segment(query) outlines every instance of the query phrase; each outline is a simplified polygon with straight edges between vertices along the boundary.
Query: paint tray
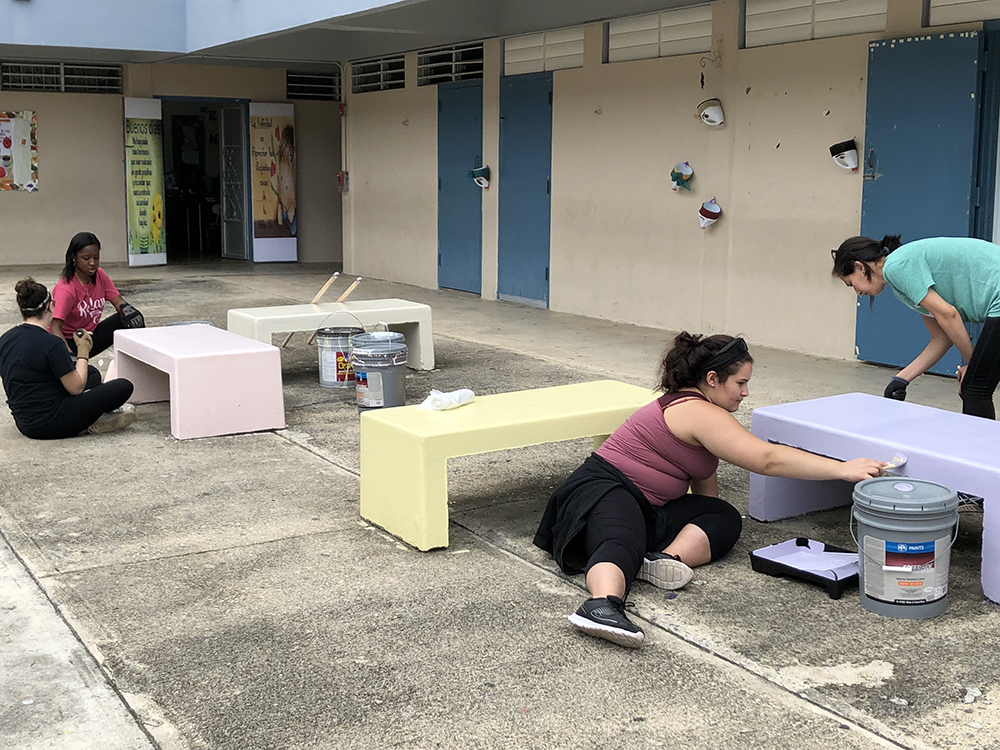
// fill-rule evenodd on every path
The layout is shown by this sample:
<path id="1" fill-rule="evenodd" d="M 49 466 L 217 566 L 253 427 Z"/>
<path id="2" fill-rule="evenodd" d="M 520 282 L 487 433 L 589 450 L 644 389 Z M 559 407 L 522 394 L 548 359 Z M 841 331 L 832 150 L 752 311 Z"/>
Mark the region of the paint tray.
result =
<path id="1" fill-rule="evenodd" d="M 774 576 L 795 578 L 824 586 L 831 599 L 839 599 L 847 586 L 857 584 L 859 576 L 858 553 L 803 537 L 800 537 L 755 550 L 750 552 L 751 566 L 754 571 Z"/>

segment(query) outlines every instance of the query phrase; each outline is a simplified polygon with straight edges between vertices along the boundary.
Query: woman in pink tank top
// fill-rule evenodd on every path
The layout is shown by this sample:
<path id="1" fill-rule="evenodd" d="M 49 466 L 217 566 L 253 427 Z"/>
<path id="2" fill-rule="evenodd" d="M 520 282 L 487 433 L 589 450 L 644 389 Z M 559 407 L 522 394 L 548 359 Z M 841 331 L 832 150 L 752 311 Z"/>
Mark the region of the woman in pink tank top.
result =
<path id="1" fill-rule="evenodd" d="M 692 568 L 721 558 L 735 545 L 741 531 L 742 517 L 735 507 L 719 498 L 717 471 L 719 458 L 758 474 L 817 480 L 837 479 L 854 483 L 881 474 L 886 464 L 866 457 L 842 462 L 758 439 L 732 416 L 747 395 L 754 362 L 743 339 L 721 334 L 707 337 L 681 332 L 660 362 L 658 387 L 665 395 L 638 410 L 552 494 L 533 542 L 551 554 L 566 574 L 585 572 L 590 597 L 568 619 L 580 631 L 632 648 L 641 646 L 645 633 L 624 614 L 625 599 L 635 578 L 669 590 L 683 588 L 693 577 Z"/>

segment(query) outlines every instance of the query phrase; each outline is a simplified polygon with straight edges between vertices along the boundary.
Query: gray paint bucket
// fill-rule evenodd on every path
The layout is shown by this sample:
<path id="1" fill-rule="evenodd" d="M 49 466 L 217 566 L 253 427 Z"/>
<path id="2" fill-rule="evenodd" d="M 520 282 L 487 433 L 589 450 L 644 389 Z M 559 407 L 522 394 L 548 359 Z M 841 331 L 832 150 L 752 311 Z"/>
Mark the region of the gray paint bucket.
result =
<path id="1" fill-rule="evenodd" d="M 351 345 L 352 337 L 365 331 L 360 327 L 331 327 L 318 329 L 316 335 L 319 364 L 319 377 L 321 386 L 329 388 L 338 388 L 355 387 L 355 377 L 351 362 Z"/>
<path id="2" fill-rule="evenodd" d="M 359 334 L 353 338 L 352 360 L 355 376 L 356 399 L 359 410 L 401 406 L 405 405 L 405 374 L 407 358 L 407 347 L 402 333 L 388 331 Z"/>
<path id="3" fill-rule="evenodd" d="M 951 547 L 958 532 L 957 491 L 937 483 L 914 478 L 886 476 L 862 481 L 854 487 L 852 517 L 856 521 L 860 576 L 859 581 L 861 605 L 869 611 L 886 616 L 909 619 L 924 619 L 942 614 L 947 607 L 948 583 Z"/>

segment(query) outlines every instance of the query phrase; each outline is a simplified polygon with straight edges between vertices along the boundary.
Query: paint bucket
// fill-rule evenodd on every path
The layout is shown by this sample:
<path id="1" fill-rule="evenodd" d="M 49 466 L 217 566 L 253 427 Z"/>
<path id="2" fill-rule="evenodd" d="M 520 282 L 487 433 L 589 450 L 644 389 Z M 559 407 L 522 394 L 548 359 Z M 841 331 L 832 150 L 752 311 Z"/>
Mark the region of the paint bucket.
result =
<path id="1" fill-rule="evenodd" d="M 339 388 L 354 387 L 355 377 L 351 362 L 351 342 L 354 335 L 365 333 L 362 327 L 329 327 L 316 330 L 316 340 L 318 351 L 320 385 L 327 388 Z"/>
<path id="2" fill-rule="evenodd" d="M 934 482 L 908 477 L 885 476 L 858 482 L 853 491 L 852 524 L 856 520 L 860 570 L 859 585 L 861 604 L 868 611 L 887 616 L 908 619 L 924 619 L 942 614 L 947 606 L 950 551 L 958 532 L 958 496 L 955 490 Z"/>
<path id="3" fill-rule="evenodd" d="M 407 358 L 407 347 L 402 333 L 388 331 L 359 334 L 353 338 L 352 360 L 355 376 L 356 399 L 359 410 L 401 406 L 405 405 L 405 373 Z"/>

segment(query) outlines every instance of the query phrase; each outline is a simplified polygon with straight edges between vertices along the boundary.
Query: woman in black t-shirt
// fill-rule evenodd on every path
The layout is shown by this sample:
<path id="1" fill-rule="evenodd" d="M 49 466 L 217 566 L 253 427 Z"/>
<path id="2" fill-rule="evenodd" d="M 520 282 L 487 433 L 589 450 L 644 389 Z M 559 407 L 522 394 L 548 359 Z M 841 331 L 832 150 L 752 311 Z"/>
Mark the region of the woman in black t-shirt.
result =
<path id="1" fill-rule="evenodd" d="M 99 371 L 90 365 L 88 359 L 92 343 L 90 333 L 79 331 L 76 340 L 78 357 L 73 357 L 62 340 L 47 331 L 53 316 L 53 300 L 46 287 L 27 277 L 15 285 L 18 305 L 25 322 L 0 335 L 0 375 L 15 424 L 22 434 L 35 439 L 55 439 L 75 436 L 86 429 L 95 434 L 124 428 L 134 421 L 134 407 L 124 402 L 132 395 L 133 385 L 128 380 L 118 379 L 102 384 Z"/>

